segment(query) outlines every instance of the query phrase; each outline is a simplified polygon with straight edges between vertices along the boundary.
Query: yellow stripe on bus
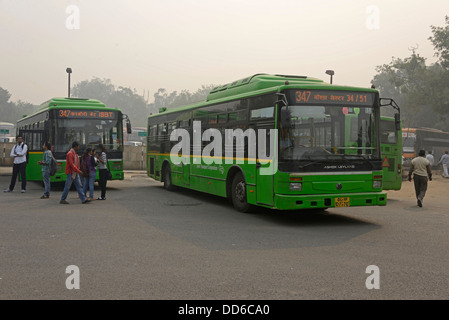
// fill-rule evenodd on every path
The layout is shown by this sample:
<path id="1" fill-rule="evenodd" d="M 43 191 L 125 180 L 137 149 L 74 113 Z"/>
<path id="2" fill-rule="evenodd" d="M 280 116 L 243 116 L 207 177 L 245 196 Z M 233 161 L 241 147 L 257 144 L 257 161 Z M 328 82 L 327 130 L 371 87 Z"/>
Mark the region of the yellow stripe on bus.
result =
<path id="1" fill-rule="evenodd" d="M 262 159 L 248 158 L 243 158 L 231 157 L 233 158 L 222 156 L 221 158 L 225 160 L 228 159 L 236 160 L 251 161 L 267 162 L 268 163 L 273 161 L 271 160 Z M 147 155 L 152 156 L 171 156 L 171 154 L 169 153 L 158 153 L 148 152 Z M 195 157 L 198 158 L 205 158 L 214 159 L 218 159 L 221 157 L 205 156 L 190 155 L 191 158 Z"/>

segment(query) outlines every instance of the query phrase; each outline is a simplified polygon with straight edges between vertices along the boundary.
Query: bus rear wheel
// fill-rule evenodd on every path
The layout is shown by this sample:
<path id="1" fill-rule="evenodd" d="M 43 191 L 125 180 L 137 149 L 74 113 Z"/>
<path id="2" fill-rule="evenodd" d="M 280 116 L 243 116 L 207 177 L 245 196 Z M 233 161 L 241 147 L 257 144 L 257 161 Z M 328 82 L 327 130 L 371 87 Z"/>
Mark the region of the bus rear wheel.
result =
<path id="1" fill-rule="evenodd" d="M 247 203 L 246 184 L 245 180 L 242 174 L 243 173 L 238 172 L 234 177 L 232 182 L 231 191 L 231 198 L 234 208 L 241 212 L 249 212 L 252 206 L 251 205 Z"/>
<path id="2" fill-rule="evenodd" d="M 177 188 L 172 184 L 171 176 L 171 172 L 170 165 L 168 165 L 168 164 L 164 166 L 163 173 L 164 184 L 164 188 L 169 191 L 173 191 Z"/>

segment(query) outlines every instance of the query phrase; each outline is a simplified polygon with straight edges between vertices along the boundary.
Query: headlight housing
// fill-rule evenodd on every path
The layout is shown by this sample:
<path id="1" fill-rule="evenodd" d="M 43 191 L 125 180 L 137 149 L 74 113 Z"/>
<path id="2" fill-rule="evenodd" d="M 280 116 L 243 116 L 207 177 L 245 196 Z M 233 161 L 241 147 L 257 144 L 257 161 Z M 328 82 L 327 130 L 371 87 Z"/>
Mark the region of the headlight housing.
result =
<path id="1" fill-rule="evenodd" d="M 302 189 L 302 183 L 290 183 L 290 190 L 293 191 L 301 191 Z"/>

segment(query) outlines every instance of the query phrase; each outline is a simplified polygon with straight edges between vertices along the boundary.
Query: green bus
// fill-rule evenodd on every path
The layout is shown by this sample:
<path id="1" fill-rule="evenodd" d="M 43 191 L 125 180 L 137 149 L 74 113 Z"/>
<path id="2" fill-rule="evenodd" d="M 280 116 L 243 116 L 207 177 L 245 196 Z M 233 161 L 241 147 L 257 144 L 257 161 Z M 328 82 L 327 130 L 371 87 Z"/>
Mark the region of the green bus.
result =
<path id="1" fill-rule="evenodd" d="M 40 105 L 36 112 L 17 121 L 17 132 L 21 135 L 28 146 L 29 160 L 26 171 L 26 178 L 30 181 L 42 181 L 42 167 L 37 163 L 43 158 L 42 144 L 47 140 L 52 144 L 53 154 L 58 164 L 58 172 L 51 178 L 51 182 L 64 182 L 66 178 L 65 170 L 66 154 L 70 149 L 72 142 L 77 141 L 80 145 L 79 152 L 80 156 L 87 147 L 95 147 L 101 143 L 107 148 L 109 168 L 112 174 L 112 179 L 124 180 L 123 167 L 123 122 L 125 118 L 128 129 L 130 127 L 129 118 L 118 109 L 106 107 L 102 102 L 93 99 L 71 98 L 60 98 L 56 97 L 49 100 Z"/>
<path id="2" fill-rule="evenodd" d="M 257 206 L 283 210 L 311 209 L 338 207 L 386 205 L 387 200 L 386 193 L 382 191 L 383 172 L 380 145 L 380 113 L 379 92 L 374 89 L 332 85 L 319 79 L 302 76 L 258 74 L 212 89 L 204 102 L 174 109 L 161 108 L 160 112 L 148 117 L 147 166 L 148 176 L 164 183 L 166 189 L 171 190 L 181 187 L 200 191 L 228 198 L 237 210 L 246 212 Z M 345 119 L 347 115 L 353 115 L 355 126 L 348 127 Z M 355 135 L 355 144 L 348 144 L 347 135 Z"/>
<path id="3" fill-rule="evenodd" d="M 402 185 L 402 129 L 400 123 L 397 126 L 395 118 L 382 116 L 380 120 L 381 134 L 381 146 L 383 173 L 383 190 L 400 190 Z"/>

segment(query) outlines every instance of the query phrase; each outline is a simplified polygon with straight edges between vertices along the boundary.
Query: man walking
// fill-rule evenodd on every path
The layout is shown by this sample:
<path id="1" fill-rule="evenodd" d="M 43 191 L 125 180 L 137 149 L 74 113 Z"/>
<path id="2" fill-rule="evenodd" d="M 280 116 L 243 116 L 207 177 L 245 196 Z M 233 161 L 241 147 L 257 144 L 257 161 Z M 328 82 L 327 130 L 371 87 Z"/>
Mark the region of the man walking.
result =
<path id="1" fill-rule="evenodd" d="M 90 202 L 90 200 L 87 200 L 82 187 L 79 173 L 81 172 L 80 167 L 80 160 L 78 156 L 77 152 L 79 148 L 79 143 L 75 141 L 72 144 L 71 150 L 67 153 L 66 158 L 66 167 L 65 172 L 67 175 L 67 177 L 63 193 L 61 197 L 60 204 L 70 204 L 66 199 L 68 195 L 72 182 L 74 183 L 79 195 L 80 200 L 84 204 Z"/>
<path id="2" fill-rule="evenodd" d="M 13 171 L 11 180 L 10 185 L 8 189 L 4 190 L 4 192 L 13 192 L 17 178 L 20 172 L 21 184 L 21 193 L 26 193 L 26 164 L 27 166 L 26 160 L 26 156 L 28 151 L 28 147 L 23 141 L 23 137 L 19 135 L 16 139 L 17 143 L 12 149 L 10 155 L 14 159 L 13 166 Z"/>
<path id="3" fill-rule="evenodd" d="M 443 168 L 443 175 L 442 173 L 443 178 L 449 178 L 448 170 L 449 164 L 449 156 L 448 151 L 445 151 L 445 152 L 438 163 L 439 164 L 437 165 L 442 164 Z"/>
<path id="4" fill-rule="evenodd" d="M 414 173 L 413 179 L 414 181 L 415 192 L 417 200 L 417 205 L 422 208 L 423 204 L 423 200 L 425 196 L 427 190 L 428 180 L 432 182 L 432 175 L 430 166 L 430 162 L 425 157 L 425 150 L 420 150 L 418 157 L 414 158 L 411 163 L 411 167 L 409 172 L 408 179 L 410 182 L 412 179 L 412 173 Z"/>

